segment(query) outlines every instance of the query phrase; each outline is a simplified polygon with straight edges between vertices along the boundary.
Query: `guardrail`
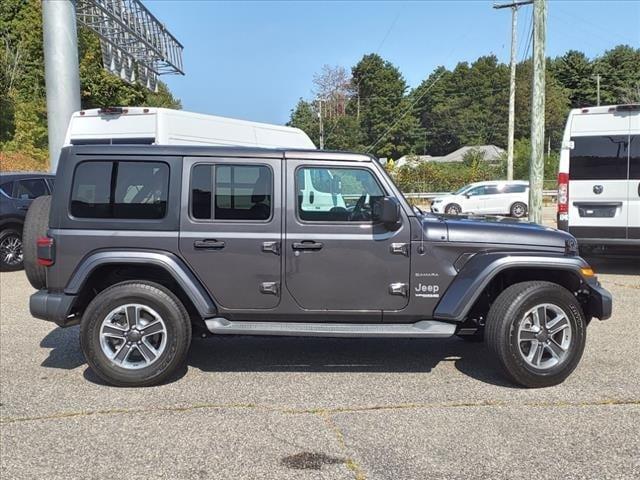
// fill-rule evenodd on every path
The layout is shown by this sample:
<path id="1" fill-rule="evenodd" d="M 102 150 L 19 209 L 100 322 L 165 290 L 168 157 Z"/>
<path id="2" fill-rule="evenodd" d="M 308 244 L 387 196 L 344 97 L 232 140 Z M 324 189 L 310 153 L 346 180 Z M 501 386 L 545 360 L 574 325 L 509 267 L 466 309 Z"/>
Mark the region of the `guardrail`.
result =
<path id="1" fill-rule="evenodd" d="M 404 193 L 404 195 L 407 199 L 411 199 L 430 200 L 436 197 L 441 196 L 448 195 L 453 192 L 413 192 L 411 193 Z M 543 190 L 542 195 L 549 199 L 554 199 L 557 195 L 557 189 L 549 190 Z"/>

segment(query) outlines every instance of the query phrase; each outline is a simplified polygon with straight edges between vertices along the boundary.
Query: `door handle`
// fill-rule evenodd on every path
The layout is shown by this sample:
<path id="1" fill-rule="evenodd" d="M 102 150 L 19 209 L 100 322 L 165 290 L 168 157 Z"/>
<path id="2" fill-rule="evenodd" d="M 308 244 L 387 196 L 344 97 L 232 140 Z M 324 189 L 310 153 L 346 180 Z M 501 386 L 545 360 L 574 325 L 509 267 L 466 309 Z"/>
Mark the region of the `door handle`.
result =
<path id="1" fill-rule="evenodd" d="M 193 245 L 195 249 L 218 250 L 222 249 L 226 246 L 224 241 L 218 241 L 214 239 L 205 239 L 203 240 L 196 240 Z"/>
<path id="2" fill-rule="evenodd" d="M 310 191 L 309 196 L 309 203 L 313 204 L 314 202 L 314 192 L 312 191 Z"/>
<path id="3" fill-rule="evenodd" d="M 292 245 L 293 250 L 318 250 L 322 249 L 324 243 L 312 241 L 305 240 L 307 241 L 298 242 L 294 242 Z"/>

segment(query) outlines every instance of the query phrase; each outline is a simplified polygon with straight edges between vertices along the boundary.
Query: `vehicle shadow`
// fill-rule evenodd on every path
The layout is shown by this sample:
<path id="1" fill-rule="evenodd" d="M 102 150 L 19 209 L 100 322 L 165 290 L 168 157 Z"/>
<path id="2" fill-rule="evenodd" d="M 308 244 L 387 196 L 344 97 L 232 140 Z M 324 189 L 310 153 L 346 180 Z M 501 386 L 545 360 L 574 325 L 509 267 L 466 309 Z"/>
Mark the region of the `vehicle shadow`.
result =
<path id="1" fill-rule="evenodd" d="M 441 362 L 453 362 L 457 370 L 466 375 L 482 382 L 498 386 L 516 388 L 503 377 L 498 365 L 482 343 L 470 343 L 458 338 L 442 340 L 414 339 L 362 339 L 283 337 L 219 336 L 205 339 L 194 338 L 186 365 L 162 384 L 170 384 L 182 378 L 191 367 L 206 372 L 323 372 L 345 373 L 416 372 L 429 373 Z M 71 370 L 86 365 L 78 340 L 79 327 L 55 328 L 42 340 L 40 346 L 51 349 L 48 356 L 41 365 L 48 368 Z M 108 385 L 87 366 L 83 373 L 84 378 L 95 384 Z"/>
<path id="2" fill-rule="evenodd" d="M 623 275 L 640 276 L 640 256 L 622 255 L 585 255 L 584 258 L 594 269 L 597 274 L 614 274 Z"/>
<path id="3" fill-rule="evenodd" d="M 40 347 L 51 349 L 47 358 L 42 362 L 41 366 L 52 368 L 70 370 L 74 369 L 86 363 L 80 348 L 79 341 L 79 326 L 65 328 L 56 328 L 47 334 L 40 343 Z"/>
<path id="4" fill-rule="evenodd" d="M 393 339 L 389 338 L 363 339 L 297 337 L 257 337 L 225 336 L 205 339 L 196 339 L 192 344 L 188 362 L 189 366 L 208 372 L 310 372 L 361 373 L 372 372 L 379 373 L 408 372 L 429 373 L 441 362 L 453 362 L 458 371 L 477 380 L 494 385 L 516 388 L 505 379 L 498 365 L 483 343 L 471 343 L 455 337 L 450 339 Z"/>

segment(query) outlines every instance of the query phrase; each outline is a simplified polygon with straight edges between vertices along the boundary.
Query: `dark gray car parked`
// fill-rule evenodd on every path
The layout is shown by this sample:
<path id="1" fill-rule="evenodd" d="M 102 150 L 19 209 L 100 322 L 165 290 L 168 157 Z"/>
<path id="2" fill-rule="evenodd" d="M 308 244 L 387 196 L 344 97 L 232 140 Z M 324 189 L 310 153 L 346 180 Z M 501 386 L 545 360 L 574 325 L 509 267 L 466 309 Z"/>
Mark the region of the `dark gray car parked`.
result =
<path id="1" fill-rule="evenodd" d="M 22 269 L 23 263 L 23 227 L 26 214 L 32 200 L 40 196 L 48 195 L 52 192 L 55 176 L 41 173 L 8 173 L 0 173 L 0 270 L 5 271 Z"/>
<path id="2" fill-rule="evenodd" d="M 112 385 L 151 385 L 166 379 L 186 358 L 192 335 L 220 334 L 446 338 L 456 335 L 471 340 L 484 338 L 512 381 L 532 388 L 560 383 L 576 368 L 585 346 L 587 325 L 592 318 L 607 319 L 611 314 L 611 295 L 601 287 L 589 265 L 577 255 L 575 239 L 567 233 L 542 226 L 511 221 L 489 221 L 420 213 L 410 206 L 380 165 L 371 156 L 338 152 L 209 147 L 131 146 L 78 146 L 64 149 L 59 164 L 56 193 L 33 202 L 28 220 L 43 236 L 37 240 L 37 258 L 26 257 L 27 274 L 38 291 L 30 299 L 31 314 L 64 327 L 80 323 L 80 344 L 91 369 Z"/>

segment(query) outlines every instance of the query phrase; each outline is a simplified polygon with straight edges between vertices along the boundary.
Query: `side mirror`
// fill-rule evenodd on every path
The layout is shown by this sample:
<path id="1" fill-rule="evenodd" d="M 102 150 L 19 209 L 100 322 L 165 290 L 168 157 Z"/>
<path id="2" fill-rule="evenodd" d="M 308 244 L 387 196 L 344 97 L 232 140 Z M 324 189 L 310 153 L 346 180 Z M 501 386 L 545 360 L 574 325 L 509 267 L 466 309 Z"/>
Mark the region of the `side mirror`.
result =
<path id="1" fill-rule="evenodd" d="M 468 199 L 472 196 L 471 195 L 467 193 L 468 194 L 463 195 Z"/>
<path id="2" fill-rule="evenodd" d="M 401 216 L 400 213 L 400 205 L 398 201 L 395 197 L 382 197 L 373 204 L 373 217 L 374 221 L 384 224 L 389 230 L 396 230 L 400 225 Z"/>

